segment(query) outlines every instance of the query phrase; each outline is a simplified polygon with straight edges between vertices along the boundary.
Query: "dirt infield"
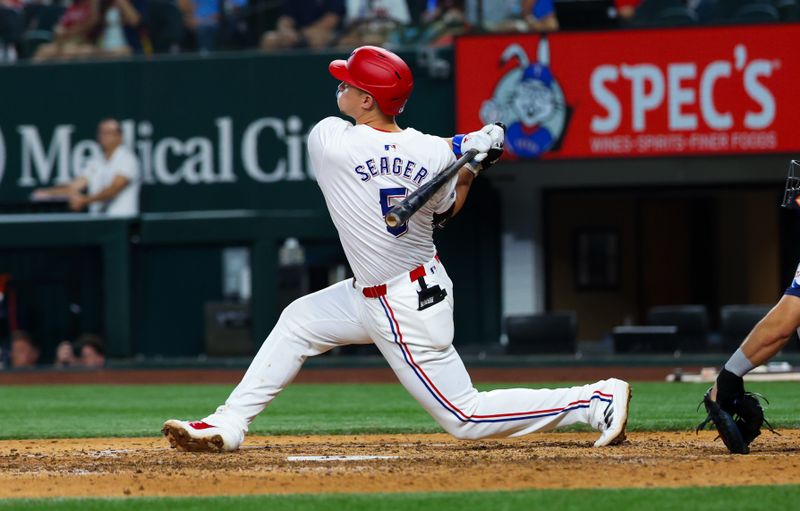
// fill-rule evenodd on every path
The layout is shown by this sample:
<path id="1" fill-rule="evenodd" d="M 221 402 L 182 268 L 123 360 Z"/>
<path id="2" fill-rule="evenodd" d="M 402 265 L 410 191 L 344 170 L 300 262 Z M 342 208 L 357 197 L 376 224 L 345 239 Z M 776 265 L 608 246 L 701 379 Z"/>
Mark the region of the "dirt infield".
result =
<path id="1" fill-rule="evenodd" d="M 0 372 L 0 385 L 57 384 L 187 384 L 205 383 L 210 384 L 238 384 L 244 373 L 245 369 L 105 369 L 101 370 L 44 370 Z M 558 366 L 554 367 L 486 367 L 468 368 L 473 381 L 498 383 L 537 382 L 554 382 L 584 380 L 589 381 L 615 377 L 631 381 L 664 381 L 665 377 L 673 371 L 673 367 L 605 366 Z M 387 367 L 360 367 L 356 368 L 303 368 L 294 381 L 300 383 L 397 383 L 397 376 Z M 699 372 L 700 366 L 682 366 L 685 372 Z"/>
<path id="2" fill-rule="evenodd" d="M 0 441 L 0 497 L 109 496 L 184 496 L 280 493 L 449 491 L 548 488 L 678 487 L 683 486 L 800 484 L 800 430 L 784 430 L 780 436 L 766 434 L 755 442 L 750 456 L 729 456 L 713 432 L 631 433 L 625 445 L 597 450 L 590 447 L 596 433 L 557 433 L 532 435 L 523 439 L 462 442 L 443 434 L 425 435 L 302 436 L 250 437 L 240 452 L 219 455 L 183 453 L 168 449 L 164 438 L 121 438 Z M 326 459 L 307 459 L 322 456 L 335 457 Z"/>

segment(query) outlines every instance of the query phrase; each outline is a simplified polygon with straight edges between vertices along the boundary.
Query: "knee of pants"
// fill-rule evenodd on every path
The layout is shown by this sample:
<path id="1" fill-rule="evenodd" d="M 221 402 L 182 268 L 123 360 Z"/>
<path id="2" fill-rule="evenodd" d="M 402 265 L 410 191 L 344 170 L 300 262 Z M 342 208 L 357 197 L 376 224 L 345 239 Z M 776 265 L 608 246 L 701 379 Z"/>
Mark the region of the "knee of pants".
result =
<path id="1" fill-rule="evenodd" d="M 455 420 L 443 426 L 450 435 L 459 440 L 478 440 L 485 437 L 487 435 L 481 430 L 484 428 L 479 428 L 477 424 L 469 422 L 464 422 Z"/>
<path id="2" fill-rule="evenodd" d="M 282 344 L 289 344 L 305 356 L 314 356 L 326 352 L 335 346 L 335 342 L 331 341 L 330 332 L 326 329 L 324 321 L 319 322 L 321 318 L 313 300 L 306 296 L 298 299 L 289 304 L 282 312 L 270 335 L 273 340 Z"/>
<path id="3" fill-rule="evenodd" d="M 286 336 L 299 339 L 303 337 L 302 333 L 307 317 L 309 308 L 303 302 L 304 297 L 296 300 L 289 304 L 281 313 L 277 322 L 273 328 L 273 331 Z"/>

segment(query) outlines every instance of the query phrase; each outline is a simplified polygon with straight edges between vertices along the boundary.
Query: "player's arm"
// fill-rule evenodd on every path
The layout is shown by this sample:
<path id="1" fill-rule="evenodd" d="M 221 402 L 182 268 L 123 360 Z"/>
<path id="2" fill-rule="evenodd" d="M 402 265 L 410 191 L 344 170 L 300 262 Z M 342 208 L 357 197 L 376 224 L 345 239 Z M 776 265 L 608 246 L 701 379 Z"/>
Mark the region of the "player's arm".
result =
<path id="1" fill-rule="evenodd" d="M 751 370 L 765 363 L 777 354 L 787 343 L 793 334 L 800 326 L 800 297 L 787 292 L 762 320 L 753 328 L 739 348 L 731 357 L 722 370 L 711 392 L 711 399 L 718 401 L 734 399 L 742 390 L 742 377 Z"/>
<path id="2" fill-rule="evenodd" d="M 778 303 L 754 328 L 746 338 L 741 346 L 742 352 L 754 367 L 764 364 L 774 356 L 783 348 L 800 325 L 800 297 L 792 294 L 785 294 Z"/>
<path id="3" fill-rule="evenodd" d="M 433 218 L 433 225 L 439 228 L 443 228 L 449 220 L 457 214 L 462 208 L 465 203 L 472 183 L 476 176 L 472 171 L 462 168 L 456 177 L 457 181 L 454 191 L 455 199 L 451 207 L 442 213 L 434 213 Z"/>
<path id="4" fill-rule="evenodd" d="M 114 3 L 120 12 L 124 25 L 131 27 L 138 27 L 141 22 L 141 15 L 131 3 L 129 0 L 115 0 Z"/>
<path id="5" fill-rule="evenodd" d="M 88 185 L 88 180 L 83 176 L 79 176 L 72 181 L 66 184 L 50 187 L 36 189 L 32 194 L 31 198 L 34 200 L 44 200 L 52 198 L 66 198 L 80 194 Z"/>
<path id="6" fill-rule="evenodd" d="M 456 156 L 460 157 L 464 151 L 474 148 L 482 152 L 478 156 L 459 171 L 455 188 L 455 201 L 451 208 L 444 213 L 434 215 L 434 224 L 441 227 L 461 210 L 466 201 L 472 183 L 479 173 L 491 167 L 502 156 L 505 133 L 505 126 L 500 123 L 485 125 L 481 130 L 464 135 L 457 135 L 451 138 L 445 139 Z"/>
<path id="7" fill-rule="evenodd" d="M 458 174 L 455 192 L 456 193 L 455 202 L 453 206 L 451 216 L 455 216 L 462 208 L 466 201 L 466 199 L 472 184 L 477 174 L 466 168 L 462 168 Z"/>
<path id="8" fill-rule="evenodd" d="M 126 177 L 118 174 L 114 178 L 111 184 L 107 187 L 95 194 L 86 196 L 78 195 L 70 198 L 70 208 L 76 211 L 80 211 L 90 204 L 96 202 L 105 202 L 110 200 L 117 196 L 131 181 Z"/>

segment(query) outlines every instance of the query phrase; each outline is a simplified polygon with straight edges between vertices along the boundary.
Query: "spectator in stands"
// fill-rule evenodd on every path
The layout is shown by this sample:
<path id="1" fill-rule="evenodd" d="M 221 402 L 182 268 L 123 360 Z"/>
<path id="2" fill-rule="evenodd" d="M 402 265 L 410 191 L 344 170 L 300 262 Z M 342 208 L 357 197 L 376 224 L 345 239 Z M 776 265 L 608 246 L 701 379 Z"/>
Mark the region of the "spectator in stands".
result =
<path id="1" fill-rule="evenodd" d="M 421 45 L 436 46 L 451 45 L 453 36 L 462 34 L 468 29 L 464 3 L 464 0 L 430 0 L 422 16 L 423 30 L 416 43 Z"/>
<path id="2" fill-rule="evenodd" d="M 134 18 L 129 14 L 129 18 L 125 16 L 126 9 L 122 9 L 123 17 L 129 20 L 122 25 L 127 43 L 133 53 L 138 54 L 144 53 L 144 46 L 143 41 L 147 40 L 147 30 L 145 26 L 145 21 L 149 13 L 149 0 L 128 0 L 138 16 L 138 21 L 134 22 Z"/>
<path id="3" fill-rule="evenodd" d="M 364 45 L 373 45 L 380 46 L 384 44 L 392 32 L 397 32 L 412 21 L 406 0 L 346 0 L 346 14 L 345 27 L 343 34 L 337 42 L 337 46 L 343 48 L 352 48 Z"/>
<path id="4" fill-rule="evenodd" d="M 130 0 L 113 0 L 110 5 L 105 11 L 103 29 L 98 39 L 97 46 L 89 51 L 89 57 L 120 57 L 130 55 L 132 50 L 126 29 L 140 27 L 142 23 L 142 17 Z"/>
<path id="5" fill-rule="evenodd" d="M 54 42 L 40 46 L 33 58 L 34 61 L 40 61 L 75 58 L 85 56 L 88 50 L 93 47 L 102 30 L 101 0 L 75 0 L 64 13 L 54 30 Z"/>
<path id="6" fill-rule="evenodd" d="M 78 338 L 76 342 L 77 350 L 80 356 L 79 362 L 82 367 L 95 369 L 105 367 L 105 357 L 104 353 L 103 342 L 101 338 L 95 335 L 89 334 L 84 334 Z"/>
<path id="7" fill-rule="evenodd" d="M 556 31 L 560 28 L 555 13 L 554 0 L 523 0 L 522 5 L 522 16 L 527 25 L 527 31 L 540 32 L 551 32 Z"/>
<path id="8" fill-rule="evenodd" d="M 28 332 L 22 330 L 18 330 L 11 333 L 10 362 L 10 367 L 15 369 L 26 368 L 32 368 L 36 366 L 40 355 L 40 351 L 38 346 L 33 340 Z"/>
<path id="9" fill-rule="evenodd" d="M 24 28 L 24 24 L 22 16 L 23 4 L 18 0 L 0 0 L 0 62 L 15 62 L 18 56 L 17 45 L 19 44 Z"/>
<path id="10" fill-rule="evenodd" d="M 67 340 L 60 342 L 56 350 L 56 354 L 55 367 L 60 368 L 78 367 L 93 368 L 102 368 L 105 364 L 105 358 L 102 338 L 92 334 L 82 334 L 74 344 Z"/>
<path id="11" fill-rule="evenodd" d="M 137 215 L 139 211 L 139 190 L 140 186 L 139 165 L 135 155 L 123 144 L 122 128 L 116 119 L 108 118 L 101 121 L 98 126 L 97 137 L 101 150 L 92 157 L 74 180 L 67 184 L 53 187 L 38 189 L 32 195 L 32 200 L 50 200 L 55 197 L 68 198 L 70 208 L 74 211 L 81 211 L 88 207 L 90 213 L 120 217 Z"/>
<path id="12" fill-rule="evenodd" d="M 558 30 L 559 26 L 555 13 L 554 0 L 498 0 L 491 2 L 484 1 L 479 3 L 482 5 L 481 16 L 478 16 L 478 0 L 466 0 L 467 17 L 471 24 L 480 26 L 486 30 L 494 32 L 550 32 Z"/>
<path id="13" fill-rule="evenodd" d="M 642 2 L 642 0 L 614 0 L 614 3 L 618 18 L 624 22 L 630 22 L 635 16 L 636 10 Z"/>
<path id="14" fill-rule="evenodd" d="M 35 62 L 54 60 L 68 60 L 80 58 L 105 57 L 116 57 L 128 55 L 132 52 L 125 36 L 124 27 L 134 27 L 140 25 L 141 17 L 129 0 L 76 0 L 65 12 L 54 30 L 54 42 L 40 46 L 33 58 Z"/>
<path id="15" fill-rule="evenodd" d="M 64 368 L 79 366 L 79 360 L 75 355 L 75 351 L 71 341 L 65 340 L 58 344 L 56 349 L 54 366 L 57 368 Z"/>
<path id="16" fill-rule="evenodd" d="M 464 0 L 428 0 L 426 6 L 426 7 L 421 16 L 421 20 L 423 24 L 428 24 L 445 16 L 464 18 Z"/>
<path id="17" fill-rule="evenodd" d="M 247 0 L 179 0 L 178 4 L 184 16 L 184 24 L 190 32 L 194 34 L 198 51 L 208 52 L 216 50 L 219 37 L 223 35 L 228 38 L 231 32 L 236 32 L 243 19 L 244 11 L 247 6 Z M 219 34 L 223 28 L 226 34 Z M 226 23 L 222 25 L 223 18 Z"/>
<path id="18" fill-rule="evenodd" d="M 268 50 L 307 47 L 317 49 L 328 47 L 334 42 L 345 13 L 344 0 L 292 0 L 284 3 L 283 15 L 278 18 L 275 30 L 269 31 L 264 34 L 261 41 L 261 48 Z"/>

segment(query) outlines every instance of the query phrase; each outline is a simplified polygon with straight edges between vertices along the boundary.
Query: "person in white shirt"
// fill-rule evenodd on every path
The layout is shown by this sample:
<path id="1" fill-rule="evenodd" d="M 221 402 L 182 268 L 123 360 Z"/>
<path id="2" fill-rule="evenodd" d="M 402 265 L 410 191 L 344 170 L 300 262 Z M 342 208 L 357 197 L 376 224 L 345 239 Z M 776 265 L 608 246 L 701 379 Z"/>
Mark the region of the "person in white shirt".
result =
<path id="1" fill-rule="evenodd" d="M 60 197 L 68 199 L 70 210 L 81 211 L 88 207 L 90 213 L 117 217 L 136 216 L 139 212 L 139 192 L 140 186 L 139 165 L 136 157 L 123 143 L 123 137 L 120 124 L 117 120 L 109 118 L 101 121 L 98 126 L 97 139 L 102 153 L 90 159 L 84 167 L 77 172 L 77 177 L 67 184 L 35 190 L 32 196 L 33 200 L 46 200 Z"/>
<path id="2" fill-rule="evenodd" d="M 402 112 L 413 88 L 412 72 L 400 57 L 380 47 L 364 46 L 356 49 L 347 61 L 334 60 L 328 70 L 338 80 L 337 101 L 340 112 L 354 120 L 355 124 L 334 116 L 324 119 L 313 128 L 307 140 L 310 160 L 349 263 L 356 276 L 299 299 L 286 307 L 238 386 L 216 412 L 199 421 L 166 420 L 162 430 L 173 448 L 190 451 L 229 451 L 238 449 L 251 422 L 295 376 L 306 358 L 346 344 L 375 344 L 406 389 L 447 432 L 460 439 L 518 436 L 577 423 L 587 424 L 601 432 L 594 446 L 614 445 L 624 440 L 630 394 L 629 384 L 613 378 L 582 386 L 557 389 L 506 389 L 483 392 L 476 390 L 453 344 L 453 286 L 432 240 L 433 227 L 461 211 L 473 179 L 501 156 L 505 131 L 498 125 L 488 125 L 476 132 L 445 139 L 398 127 L 394 117 Z M 390 207 L 429 181 L 471 148 L 479 154 L 405 224 L 391 229 L 383 219 Z"/>

